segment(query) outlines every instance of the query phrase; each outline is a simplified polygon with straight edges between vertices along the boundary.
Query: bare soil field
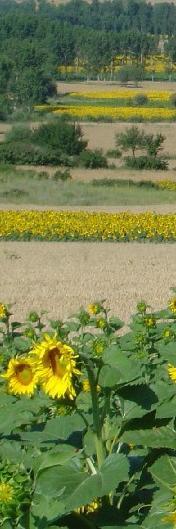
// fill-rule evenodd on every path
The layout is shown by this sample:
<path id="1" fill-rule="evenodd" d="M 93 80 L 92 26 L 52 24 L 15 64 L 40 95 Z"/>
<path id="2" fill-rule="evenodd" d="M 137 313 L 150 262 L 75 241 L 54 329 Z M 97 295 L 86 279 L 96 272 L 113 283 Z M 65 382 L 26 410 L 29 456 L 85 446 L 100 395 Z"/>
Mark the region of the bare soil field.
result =
<path id="1" fill-rule="evenodd" d="M 82 306 L 86 306 L 90 302 L 97 300 L 106 299 L 111 310 L 127 322 L 138 301 L 144 299 L 150 304 L 153 310 L 164 307 L 168 299 L 173 294 L 169 290 L 171 286 L 176 285 L 176 245 L 169 244 L 111 243 L 82 243 L 14 242 L 0 242 L 0 264 L 1 268 L 0 283 L 0 297 L 2 302 L 14 304 L 13 309 L 16 320 L 24 318 L 27 312 L 34 309 L 38 311 L 45 309 L 49 312 L 49 317 L 64 318 L 72 314 Z"/>
<path id="2" fill-rule="evenodd" d="M 97 212 L 102 211 L 100 212 L 118 213 L 126 211 L 137 213 L 148 212 L 148 211 L 161 214 L 165 214 L 176 213 L 176 204 L 165 204 L 143 205 L 132 205 L 126 206 L 122 205 L 114 206 L 101 205 L 95 206 L 68 206 L 56 206 L 44 205 L 24 204 L 4 203 L 0 203 L 0 210 L 41 210 L 41 211 L 45 210 L 49 210 L 51 209 L 57 211 L 80 211 Z"/>
<path id="3" fill-rule="evenodd" d="M 82 92 L 111 91 L 115 90 L 118 88 L 124 89 L 119 82 L 115 81 L 98 81 L 76 82 L 64 82 L 58 81 L 57 86 L 58 94 L 64 94 L 72 92 L 77 92 L 84 93 Z M 138 86 L 139 94 L 141 89 L 150 90 L 170 90 L 176 93 L 176 81 L 142 81 Z M 137 88 L 131 82 L 126 88 Z"/>

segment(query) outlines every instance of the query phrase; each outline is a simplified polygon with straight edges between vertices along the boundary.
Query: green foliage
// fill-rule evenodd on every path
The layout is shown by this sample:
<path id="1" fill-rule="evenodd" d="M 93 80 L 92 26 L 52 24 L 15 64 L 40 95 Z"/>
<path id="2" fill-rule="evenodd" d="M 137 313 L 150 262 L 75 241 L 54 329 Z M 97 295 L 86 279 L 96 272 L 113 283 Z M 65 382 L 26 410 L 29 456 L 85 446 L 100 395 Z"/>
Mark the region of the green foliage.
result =
<path id="1" fill-rule="evenodd" d="M 140 81 L 144 78 L 143 77 L 144 74 L 142 65 L 126 65 L 121 67 L 118 73 L 118 78 L 122 85 L 124 84 L 126 85 L 129 81 L 133 81 L 137 87 L 139 82 Z"/>
<path id="2" fill-rule="evenodd" d="M 135 153 L 137 149 L 141 149 L 143 147 L 144 141 L 144 131 L 140 131 L 138 127 L 137 126 L 134 126 L 127 128 L 125 132 L 118 134 L 116 134 L 116 147 L 120 146 L 123 150 L 124 151 L 130 150 L 131 149 L 133 157 L 135 157 Z"/>
<path id="3" fill-rule="evenodd" d="M 24 143 L 16 141 L 14 142 L 9 142 L 0 144 L 0 163 L 19 164 L 46 165 L 56 165 L 60 164 L 60 154 L 47 146 L 46 148 L 35 145 L 31 143 Z"/>
<path id="4" fill-rule="evenodd" d="M 158 156 L 162 149 L 162 145 L 165 139 L 165 137 L 161 134 L 145 134 L 144 130 L 140 130 L 137 126 L 132 126 L 122 133 L 116 135 L 116 145 L 121 147 L 124 152 L 130 150 L 132 151 L 132 156 L 125 157 L 126 166 L 132 169 L 143 169 L 166 170 L 168 167 L 168 163 L 165 157 Z M 146 151 L 146 154 L 138 155 L 136 158 L 136 149 Z"/>
<path id="5" fill-rule="evenodd" d="M 53 178 L 53 180 L 58 181 L 64 181 L 69 180 L 71 179 L 71 175 L 69 169 L 64 169 L 66 170 L 58 170 L 54 173 Z"/>
<path id="6" fill-rule="evenodd" d="M 168 166 L 168 165 L 167 161 L 158 157 L 157 158 L 153 157 L 146 156 L 142 155 L 144 156 L 133 157 L 127 156 L 129 157 L 125 157 L 125 162 L 127 167 L 133 169 L 141 170 L 145 169 L 154 170 L 167 170 Z"/>
<path id="7" fill-rule="evenodd" d="M 148 103 L 148 99 L 147 95 L 141 93 L 140 95 L 140 93 L 134 97 L 133 100 L 133 104 L 136 106 L 143 106 L 147 104 Z"/>
<path id="8" fill-rule="evenodd" d="M 97 149 L 93 151 L 91 150 L 86 150 L 81 153 L 79 157 L 79 161 L 81 166 L 85 168 L 97 169 L 98 168 L 107 168 L 108 166 L 107 160 L 105 156 L 102 151 L 102 150 Z"/>
<path id="9" fill-rule="evenodd" d="M 69 156 L 74 155 L 79 155 L 86 147 L 87 141 L 83 140 L 83 136 L 81 128 L 79 125 L 70 123 L 65 119 L 60 118 L 50 123 L 41 125 L 33 131 L 33 135 L 32 140 L 35 144 L 42 146 L 48 146 L 52 149 L 61 153 L 63 153 Z"/>
<path id="10" fill-rule="evenodd" d="M 43 124 L 38 127 L 32 129 L 25 125 L 15 126 L 6 134 L 5 143 L 0 144 L 0 161 L 3 163 L 18 164 L 49 165 L 64 165 L 73 166 L 77 161 L 78 155 L 86 148 L 87 142 L 82 139 L 82 131 L 79 125 L 73 124 L 66 121 L 68 120 L 62 118 L 48 124 Z M 65 173 L 60 173 L 60 180 L 68 179 L 69 175 L 68 171 Z"/>
<path id="11" fill-rule="evenodd" d="M 138 302 L 137 313 L 132 316 L 130 329 L 123 334 L 118 332 L 124 324 L 116 317 L 111 317 L 103 302 L 96 302 L 64 322 L 55 320 L 43 324 L 43 315 L 32 311 L 23 324 L 11 320 L 10 307 L 3 312 L 4 305 L 0 305 L 2 316 L 0 322 L 0 373 L 4 372 L 11 358 L 26 358 L 33 345 L 41 342 L 46 324 L 50 337 L 57 336 L 58 341 L 70 345 L 77 354 L 77 366 L 82 373 L 74 376 L 76 399 L 69 401 L 68 395 L 60 399 L 53 399 L 41 390 L 35 392 L 32 398 L 7 393 L 5 381 L 1 378 L 0 391 L 1 398 L 0 421 L 0 526 L 6 529 L 47 529 L 51 528 L 84 529 L 131 529 L 138 527 L 149 529 L 164 527 L 172 529 L 176 508 L 175 406 L 176 400 L 175 383 L 169 378 L 168 363 L 175 363 L 176 317 L 174 299 L 165 310 L 153 313 L 144 301 Z M 84 389 L 83 380 L 88 380 L 89 387 Z M 1 495 L 5 484 L 6 499 Z"/>

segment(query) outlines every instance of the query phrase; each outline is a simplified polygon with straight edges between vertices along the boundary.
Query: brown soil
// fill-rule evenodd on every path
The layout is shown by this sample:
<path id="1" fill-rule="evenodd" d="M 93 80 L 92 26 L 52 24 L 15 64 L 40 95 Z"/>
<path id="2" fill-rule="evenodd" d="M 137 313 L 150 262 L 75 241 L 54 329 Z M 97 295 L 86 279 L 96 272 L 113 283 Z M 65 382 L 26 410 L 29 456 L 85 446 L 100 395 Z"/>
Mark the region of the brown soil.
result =
<path id="1" fill-rule="evenodd" d="M 76 243 L 6 242 L 1 242 L 0 249 L 1 254 L 0 301 L 14 304 L 13 311 L 17 320 L 25 317 L 26 313 L 31 310 L 39 310 L 46 309 L 51 317 L 65 318 L 80 308 L 95 300 L 105 299 L 112 312 L 118 315 L 127 322 L 131 314 L 135 309 L 137 301 L 144 299 L 155 309 L 162 308 L 167 302 L 168 298 L 172 295 L 169 288 L 176 283 L 176 246 L 171 244 L 107 243 Z"/>

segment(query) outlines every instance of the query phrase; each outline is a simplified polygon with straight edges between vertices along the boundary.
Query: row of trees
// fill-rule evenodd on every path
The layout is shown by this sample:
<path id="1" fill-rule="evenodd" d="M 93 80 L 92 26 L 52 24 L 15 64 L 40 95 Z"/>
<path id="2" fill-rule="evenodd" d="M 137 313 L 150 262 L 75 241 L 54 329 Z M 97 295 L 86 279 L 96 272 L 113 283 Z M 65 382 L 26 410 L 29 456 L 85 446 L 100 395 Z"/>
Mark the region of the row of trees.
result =
<path id="1" fill-rule="evenodd" d="M 119 0 L 107 1 L 100 3 L 96 0 L 89 4 L 81 0 L 72 0 L 66 5 L 54 6 L 42 0 L 38 0 L 37 5 L 34 0 L 27 0 L 23 3 L 17 3 L 12 0 L 0 0 L 0 118 L 21 105 L 30 108 L 33 104 L 45 102 L 49 96 L 53 96 L 56 92 L 53 80 L 59 76 L 58 67 L 62 65 L 66 66 L 72 64 L 79 70 L 76 65 L 84 64 L 87 75 L 97 76 L 100 71 L 108 65 L 113 68 L 114 60 L 117 55 L 131 56 L 139 67 L 146 57 L 155 53 L 158 48 L 161 31 L 169 36 L 164 42 L 171 61 L 176 61 L 176 6 L 169 4 L 159 4 L 155 6 L 134 0 L 123 1 Z M 155 19 L 160 26 L 153 23 Z M 169 26 L 164 28 L 164 23 Z"/>

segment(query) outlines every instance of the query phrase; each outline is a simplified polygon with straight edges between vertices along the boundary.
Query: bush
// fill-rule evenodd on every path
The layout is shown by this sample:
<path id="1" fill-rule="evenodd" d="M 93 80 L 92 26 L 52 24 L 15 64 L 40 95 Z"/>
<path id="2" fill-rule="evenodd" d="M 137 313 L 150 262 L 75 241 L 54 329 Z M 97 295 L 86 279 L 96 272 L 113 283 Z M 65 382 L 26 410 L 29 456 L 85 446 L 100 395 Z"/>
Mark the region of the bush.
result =
<path id="1" fill-rule="evenodd" d="M 7 132 L 5 139 L 6 142 L 25 142 L 30 143 L 32 138 L 32 130 L 28 127 L 27 126 L 22 124 L 22 125 L 13 126 L 11 130 Z"/>
<path id="2" fill-rule="evenodd" d="M 60 154 L 47 147 L 45 149 L 38 146 L 33 146 L 35 145 L 25 143 L 23 144 L 15 142 L 4 143 L 0 144 L 0 163 L 19 164 L 45 165 L 49 164 L 52 165 L 56 165 L 60 164 Z"/>
<path id="3" fill-rule="evenodd" d="M 65 181 L 72 178 L 70 173 L 69 169 L 66 169 L 62 171 L 61 170 L 57 170 L 54 174 L 52 178 L 55 181 L 60 181 L 58 180 Z"/>
<path id="4" fill-rule="evenodd" d="M 176 107 L 176 93 L 173 93 L 170 97 L 170 101 L 172 106 L 175 107 Z"/>
<path id="5" fill-rule="evenodd" d="M 118 159 L 119 158 L 122 156 L 122 152 L 117 148 L 116 149 L 112 149 L 107 151 L 106 153 L 107 157 L 114 158 Z"/>
<path id="6" fill-rule="evenodd" d="M 143 106 L 147 104 L 148 100 L 148 99 L 147 95 L 143 94 L 139 94 L 135 96 L 132 100 L 133 105 L 136 106 Z"/>
<path id="7" fill-rule="evenodd" d="M 87 145 L 87 141 L 82 139 L 83 136 L 82 131 L 80 126 L 74 123 L 70 123 L 65 120 L 67 119 L 59 118 L 48 124 L 43 124 L 37 129 L 33 133 L 32 142 L 38 145 L 43 146 L 48 146 L 52 149 L 68 155 L 70 156 L 74 155 L 78 155 L 85 149 Z"/>
<path id="8" fill-rule="evenodd" d="M 126 165 L 128 168 L 141 170 L 146 169 L 163 170 L 167 170 L 168 168 L 168 163 L 166 160 L 159 158 L 161 157 L 154 158 L 156 157 L 143 156 L 139 156 L 136 158 L 132 156 L 127 156 L 129 157 L 125 157 L 125 161 Z"/>
<path id="9" fill-rule="evenodd" d="M 102 151 L 97 149 L 97 150 L 92 151 L 90 150 L 83 151 L 80 155 L 79 159 L 80 161 L 80 165 L 85 168 L 97 169 L 100 168 L 106 168 L 108 167 L 108 163 L 106 158 L 103 154 Z"/>

